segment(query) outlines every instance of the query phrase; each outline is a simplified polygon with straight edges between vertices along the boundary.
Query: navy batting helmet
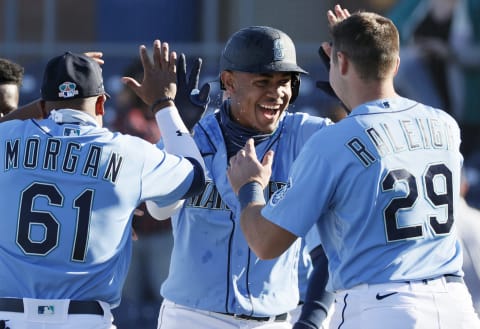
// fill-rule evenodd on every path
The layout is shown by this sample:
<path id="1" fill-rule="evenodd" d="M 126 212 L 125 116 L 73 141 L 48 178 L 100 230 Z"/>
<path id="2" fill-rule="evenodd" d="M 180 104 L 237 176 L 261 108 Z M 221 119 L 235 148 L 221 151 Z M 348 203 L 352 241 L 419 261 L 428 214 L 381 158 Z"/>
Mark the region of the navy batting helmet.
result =
<path id="1" fill-rule="evenodd" d="M 296 52 L 294 44 L 290 37 L 285 33 L 275 28 L 264 26 L 251 26 L 240 30 L 232 35 L 228 41 L 222 53 L 220 61 L 220 71 L 226 70 L 253 73 L 282 72 L 292 72 L 292 95 L 290 103 L 293 103 L 298 95 L 300 84 L 300 73 L 308 73 L 296 64 Z M 224 89 L 222 83 L 221 88 Z"/>

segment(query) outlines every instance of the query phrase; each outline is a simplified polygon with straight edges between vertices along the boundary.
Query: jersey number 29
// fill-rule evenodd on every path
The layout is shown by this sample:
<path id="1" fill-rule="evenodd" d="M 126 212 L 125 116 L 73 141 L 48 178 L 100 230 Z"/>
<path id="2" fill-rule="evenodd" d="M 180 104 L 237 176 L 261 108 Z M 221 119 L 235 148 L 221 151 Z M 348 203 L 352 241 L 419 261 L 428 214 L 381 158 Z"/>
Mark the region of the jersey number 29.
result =
<path id="1" fill-rule="evenodd" d="M 384 179 L 382 183 L 383 191 L 388 191 L 393 189 L 396 183 L 403 182 L 408 185 L 408 193 L 404 197 L 392 199 L 388 206 L 384 209 L 384 218 L 388 242 L 423 237 L 423 229 L 422 225 L 417 225 L 405 227 L 399 227 L 397 221 L 397 212 L 403 209 L 407 209 L 413 207 L 419 196 L 418 194 L 417 181 L 414 175 L 404 169 L 396 169 L 389 172 Z M 425 197 L 433 206 L 438 207 L 447 206 L 447 220 L 443 223 L 438 220 L 436 216 L 431 215 L 428 219 L 428 223 L 437 235 L 446 234 L 450 232 L 454 220 L 453 215 L 452 180 L 452 174 L 445 164 L 435 164 L 428 167 L 423 177 L 425 189 Z M 444 193 L 438 193 L 435 188 L 434 181 L 436 177 L 439 178 L 443 177 L 445 183 L 444 188 Z"/>

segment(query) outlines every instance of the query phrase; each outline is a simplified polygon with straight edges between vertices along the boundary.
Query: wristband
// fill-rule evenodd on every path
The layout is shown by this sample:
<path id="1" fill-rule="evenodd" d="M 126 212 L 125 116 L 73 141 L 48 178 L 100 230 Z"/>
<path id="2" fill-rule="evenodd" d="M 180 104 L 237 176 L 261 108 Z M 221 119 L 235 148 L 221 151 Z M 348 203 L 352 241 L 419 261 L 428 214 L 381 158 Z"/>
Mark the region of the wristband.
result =
<path id="1" fill-rule="evenodd" d="M 155 111 L 156 106 L 157 106 L 161 103 L 169 101 L 174 101 L 174 98 L 173 98 L 169 96 L 164 96 L 166 97 L 163 97 L 154 101 L 150 108 L 151 112 L 155 114 L 158 111 Z"/>
<path id="2" fill-rule="evenodd" d="M 245 184 L 241 187 L 238 193 L 238 198 L 240 205 L 240 209 L 243 211 L 249 203 L 260 203 L 265 204 L 265 199 L 263 191 L 261 184 L 256 181 L 252 181 Z"/>

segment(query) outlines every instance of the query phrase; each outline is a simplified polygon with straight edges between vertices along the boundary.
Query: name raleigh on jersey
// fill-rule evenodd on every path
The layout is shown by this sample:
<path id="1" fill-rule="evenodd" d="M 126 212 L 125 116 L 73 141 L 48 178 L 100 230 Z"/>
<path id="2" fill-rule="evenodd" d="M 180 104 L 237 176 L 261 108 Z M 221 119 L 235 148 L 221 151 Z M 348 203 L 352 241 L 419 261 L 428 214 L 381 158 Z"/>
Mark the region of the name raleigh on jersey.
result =
<path id="1" fill-rule="evenodd" d="M 446 124 L 442 124 L 442 121 L 432 118 L 427 119 L 403 120 L 394 125 L 385 122 L 369 128 L 364 131 L 375 147 L 379 155 L 383 157 L 389 154 L 420 149 L 450 149 L 452 144 L 452 128 Z M 368 150 L 367 145 L 358 138 L 352 138 L 346 145 L 357 157 L 366 168 L 376 161 L 374 154 Z"/>
<path id="2" fill-rule="evenodd" d="M 4 161 L 4 171 L 20 168 L 21 165 L 23 169 L 40 169 L 52 171 L 56 171 L 60 170 L 64 173 L 73 174 L 80 172 L 84 175 L 94 178 L 101 178 L 115 184 L 119 174 L 123 160 L 122 156 L 115 152 L 108 153 L 104 168 L 101 167 L 102 162 L 101 160 L 103 148 L 101 146 L 93 144 L 88 145 L 87 155 L 83 157 L 80 156 L 83 146 L 79 143 L 72 141 L 66 142 L 56 138 L 48 138 L 43 146 L 39 138 L 31 137 L 24 140 L 23 142 L 19 139 L 7 140 L 5 144 Z M 102 168 L 103 172 L 99 172 Z"/>

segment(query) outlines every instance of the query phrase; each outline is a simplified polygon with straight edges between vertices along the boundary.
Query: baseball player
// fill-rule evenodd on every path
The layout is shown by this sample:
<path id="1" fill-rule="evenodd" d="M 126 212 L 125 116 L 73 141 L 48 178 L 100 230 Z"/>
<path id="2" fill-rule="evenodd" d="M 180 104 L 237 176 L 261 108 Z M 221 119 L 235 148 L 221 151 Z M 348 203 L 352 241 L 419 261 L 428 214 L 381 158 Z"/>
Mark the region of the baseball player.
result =
<path id="1" fill-rule="evenodd" d="M 300 74 L 307 73 L 297 64 L 294 44 L 288 35 L 277 29 L 264 26 L 252 26 L 240 30 L 231 36 L 222 53 L 220 63 L 221 85 L 228 97 L 219 109 L 203 117 L 194 127 L 194 138 L 204 159 L 206 168 L 206 185 L 202 193 L 187 200 L 177 214 L 172 217 L 174 243 L 169 274 L 161 289 L 164 300 L 160 310 L 158 329 L 193 328 L 291 328 L 288 312 L 296 307 L 299 301 L 297 265 L 299 256 L 300 240 L 296 242 L 278 258 L 266 261 L 258 259 L 248 246 L 242 233 L 239 220 L 240 205 L 228 182 L 226 171 L 228 159 L 242 147 L 248 138 L 254 138 L 259 159 L 270 150 L 275 150 L 279 156 L 266 192 L 269 196 L 286 183 L 289 169 L 305 142 L 312 134 L 330 123 L 328 119 L 312 117 L 301 113 L 290 113 L 286 110 L 299 93 Z M 156 209 L 148 208 L 154 214 Z"/>
<path id="2" fill-rule="evenodd" d="M 332 47 L 323 45 L 331 56 L 330 81 L 335 92 L 351 112 L 347 118 L 316 133 L 306 144 L 292 167 L 287 184 L 273 195 L 265 206 L 262 189 L 268 185 L 270 173 L 275 165 L 274 153 L 269 151 L 260 163 L 252 140 L 230 160 L 228 175 L 242 208 L 241 225 L 250 246 L 261 259 L 271 259 L 279 256 L 317 223 L 329 265 L 328 290 L 335 292 L 335 309 L 330 328 L 423 328 L 480 328 L 480 323 L 473 310 L 471 298 L 463 281 L 461 250 L 456 235 L 455 219 L 457 212 L 462 157 L 459 151 L 460 142 L 458 125 L 448 113 L 399 96 L 394 90 L 393 79 L 399 64 L 399 32 L 390 20 L 374 13 L 364 12 L 345 16 L 338 5 L 335 12 L 329 11 L 327 16 L 332 24 Z"/>
<path id="3" fill-rule="evenodd" d="M 51 59 L 46 66 L 41 89 L 42 106 L 49 115 L 45 120 L 13 120 L 0 124 L 0 186 L 0 210 L 3 219 L 0 234 L 0 319 L 10 328 L 113 328 L 111 310 L 120 303 L 121 290 L 129 265 L 132 239 L 131 220 L 136 206 L 146 200 L 151 200 L 167 211 L 177 200 L 191 196 L 204 185 L 203 161 L 172 101 L 176 94 L 175 75 L 175 52 L 169 53 L 168 44 L 155 40 L 152 61 L 143 45 L 140 49 L 145 75 L 142 85 L 128 77 L 123 78 L 150 107 L 155 113 L 167 147 L 179 155 L 173 155 L 137 137 L 112 132 L 102 127 L 104 104 L 108 96 L 104 90 L 101 69 L 98 63 L 86 56 L 69 52 Z"/>

